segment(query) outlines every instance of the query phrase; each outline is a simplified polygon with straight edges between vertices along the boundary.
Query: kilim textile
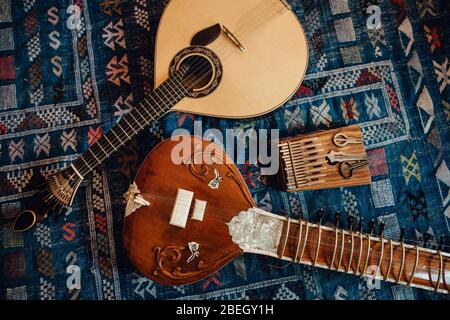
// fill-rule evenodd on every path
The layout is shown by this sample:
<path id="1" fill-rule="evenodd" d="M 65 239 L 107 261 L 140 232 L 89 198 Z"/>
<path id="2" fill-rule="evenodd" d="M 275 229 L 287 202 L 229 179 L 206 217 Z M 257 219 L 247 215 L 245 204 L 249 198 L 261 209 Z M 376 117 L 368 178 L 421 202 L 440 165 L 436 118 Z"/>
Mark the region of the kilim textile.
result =
<path id="1" fill-rule="evenodd" d="M 450 1 L 444 0 L 291 0 L 290 4 L 304 26 L 309 43 L 310 60 L 306 78 L 293 98 L 274 112 L 258 118 L 239 121 L 210 118 L 175 112 L 148 128 L 122 151 L 116 154 L 84 181 L 69 212 L 57 218 L 42 222 L 28 233 L 12 233 L 10 223 L 0 226 L 0 299 L 7 299 L 204 299 L 447 299 L 445 295 L 384 282 L 369 284 L 367 279 L 306 266 L 284 263 L 268 257 L 246 254 L 197 284 L 174 287 L 161 286 L 143 277 L 129 263 L 121 246 L 124 206 L 123 196 L 145 155 L 159 142 L 178 128 L 194 130 L 194 121 L 203 120 L 203 129 L 218 128 L 223 132 L 228 128 L 254 129 L 279 128 L 281 137 L 356 124 L 361 125 L 370 164 L 372 182 L 369 186 L 291 193 L 282 192 L 268 186 L 258 167 L 243 160 L 238 165 L 259 208 L 278 214 L 317 221 L 316 211 L 323 206 L 327 213 L 324 221 L 333 222 L 335 212 L 340 211 L 345 222 L 347 213 L 386 224 L 385 238 L 397 240 L 404 226 L 406 242 L 436 248 L 441 235 L 450 237 L 450 129 Z M 8 221 L 20 211 L 22 201 L 34 191 L 27 186 L 32 176 L 39 174 L 46 176 L 64 167 L 94 143 L 153 88 L 153 59 L 156 32 L 166 1 L 147 0 L 0 0 L 0 215 L 2 221 Z M 247 146 L 249 142 L 243 137 L 241 143 Z M 377 9 L 382 20 L 377 23 Z M 216 139 L 213 133 L 205 138 Z"/>

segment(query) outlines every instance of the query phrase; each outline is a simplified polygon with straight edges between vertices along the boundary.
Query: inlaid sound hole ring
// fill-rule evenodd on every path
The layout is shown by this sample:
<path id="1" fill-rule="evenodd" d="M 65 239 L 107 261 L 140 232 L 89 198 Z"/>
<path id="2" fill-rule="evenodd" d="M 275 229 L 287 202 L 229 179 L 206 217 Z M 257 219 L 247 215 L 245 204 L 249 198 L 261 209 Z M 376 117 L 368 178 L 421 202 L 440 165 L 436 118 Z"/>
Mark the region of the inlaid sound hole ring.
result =
<path id="1" fill-rule="evenodd" d="M 181 50 L 173 59 L 169 68 L 170 75 L 173 76 L 175 72 L 185 65 L 190 66 L 183 80 L 183 84 L 188 90 L 188 96 L 192 98 L 200 98 L 208 95 L 214 91 L 218 86 L 222 78 L 223 72 L 222 66 L 220 60 L 216 54 L 208 48 L 199 46 L 193 46 Z"/>

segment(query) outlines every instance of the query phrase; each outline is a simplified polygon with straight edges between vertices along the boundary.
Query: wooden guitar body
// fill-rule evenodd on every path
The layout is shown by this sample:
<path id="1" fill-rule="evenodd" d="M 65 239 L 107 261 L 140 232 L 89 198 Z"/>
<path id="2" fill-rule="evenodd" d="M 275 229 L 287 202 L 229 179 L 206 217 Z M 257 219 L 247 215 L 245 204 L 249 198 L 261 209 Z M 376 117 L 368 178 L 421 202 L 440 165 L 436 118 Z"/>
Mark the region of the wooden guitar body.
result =
<path id="1" fill-rule="evenodd" d="M 245 118 L 257 116 L 271 111 L 284 103 L 296 92 L 305 74 L 308 63 L 308 46 L 304 30 L 295 15 L 281 0 L 170 0 L 161 19 L 157 35 L 155 58 L 155 86 L 161 84 L 169 75 L 169 67 L 174 56 L 182 49 L 189 45 L 194 35 L 199 31 L 218 23 L 230 30 L 246 49 L 242 51 L 222 32 L 218 38 L 208 46 L 219 58 L 223 67 L 223 77 L 217 89 L 206 97 L 198 98 L 186 98 L 178 103 L 172 110 L 228 118 Z"/>
<path id="2" fill-rule="evenodd" d="M 232 241 L 226 224 L 239 212 L 255 205 L 243 179 L 235 164 L 219 149 L 212 158 L 213 161 L 227 160 L 224 164 L 174 164 L 171 158 L 172 149 L 179 142 L 166 140 L 155 148 L 147 157 L 138 172 L 135 182 L 142 197 L 151 204 L 141 207 L 126 217 L 124 228 L 124 247 L 133 265 L 147 277 L 162 284 L 169 285 L 177 285 L 195 282 L 211 274 L 240 254 L 242 250 Z M 196 199 L 207 201 L 203 221 L 193 220 L 190 211 L 185 228 L 174 226 L 169 223 L 178 189 L 194 191 L 192 204 Z M 184 137 L 192 143 L 192 147 L 200 146 L 197 156 L 209 145 L 215 145 L 198 137 Z M 187 263 L 191 253 L 187 245 L 193 242 L 199 244 L 199 256 Z M 222 179 L 216 189 L 209 187 L 210 183 L 216 176 L 216 171 Z M 192 159 L 188 154 L 186 160 Z"/>

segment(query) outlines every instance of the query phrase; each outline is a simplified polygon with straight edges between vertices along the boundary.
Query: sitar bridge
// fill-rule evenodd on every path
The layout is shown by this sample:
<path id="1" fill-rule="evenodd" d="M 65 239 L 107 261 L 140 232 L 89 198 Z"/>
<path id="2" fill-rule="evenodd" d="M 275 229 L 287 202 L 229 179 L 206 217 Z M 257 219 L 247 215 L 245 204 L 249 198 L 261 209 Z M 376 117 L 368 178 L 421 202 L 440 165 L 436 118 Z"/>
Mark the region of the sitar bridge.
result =
<path id="1" fill-rule="evenodd" d="M 191 211 L 192 203 L 194 199 L 194 192 L 182 189 L 178 189 L 178 190 L 174 206 L 173 207 L 169 223 L 174 226 L 182 228 L 185 228 L 188 220 L 189 214 Z M 206 207 L 206 201 L 195 199 L 194 206 L 192 210 L 192 220 L 203 221 L 205 211 Z"/>

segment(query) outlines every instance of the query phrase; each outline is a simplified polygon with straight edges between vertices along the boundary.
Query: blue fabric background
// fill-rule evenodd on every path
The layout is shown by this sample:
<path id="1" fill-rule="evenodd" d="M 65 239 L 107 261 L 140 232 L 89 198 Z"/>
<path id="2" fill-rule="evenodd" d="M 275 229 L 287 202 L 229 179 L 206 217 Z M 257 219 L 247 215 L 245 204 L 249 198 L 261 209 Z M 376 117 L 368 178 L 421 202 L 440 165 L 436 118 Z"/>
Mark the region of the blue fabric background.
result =
<path id="1" fill-rule="evenodd" d="M 225 120 L 175 113 L 149 128 L 126 149 L 109 160 L 82 184 L 69 214 L 55 221 L 46 221 L 30 233 L 13 234 L 8 223 L 0 228 L 0 299 L 390 299 L 447 299 L 445 295 L 382 282 L 379 288 L 371 289 L 363 278 L 299 265 L 287 265 L 272 258 L 247 254 L 234 261 L 207 279 L 192 285 L 176 287 L 163 287 L 139 275 L 128 262 L 121 247 L 121 231 L 124 210 L 123 195 L 143 158 L 157 143 L 180 127 L 193 130 L 193 120 L 203 120 L 203 128 L 279 128 L 283 137 L 356 123 L 361 124 L 371 166 L 372 182 L 370 186 L 285 194 L 267 186 L 257 166 L 241 163 L 239 167 L 256 201 L 261 208 L 272 212 L 316 221 L 315 212 L 322 207 L 327 211 L 326 220 L 331 221 L 336 210 L 354 215 L 386 222 L 386 238 L 398 239 L 401 226 L 405 226 L 407 242 L 422 244 L 425 231 L 433 236 L 427 247 L 435 248 L 441 234 L 449 237 L 450 201 L 449 145 L 450 93 L 449 66 L 449 2 L 444 0 L 353 0 L 305 1 L 292 0 L 293 9 L 303 24 L 309 41 L 310 61 L 307 76 L 300 90 L 286 105 L 263 117 L 240 121 Z M 154 0 L 102 0 L 22 1 L 2 0 L 0 8 L 0 204 L 2 221 L 6 221 L 20 210 L 22 199 L 31 196 L 27 184 L 32 174 L 50 174 L 66 165 L 115 124 L 120 116 L 152 89 L 153 55 L 157 26 L 166 2 Z M 370 31 L 366 25 L 368 7 L 375 4 L 381 7 L 382 28 Z M 73 271 L 81 277 L 81 289 L 68 289 L 66 284 L 73 279 Z M 355 113 L 349 117 L 347 106 L 352 98 Z M 71 4 L 81 9 L 78 20 L 76 9 Z"/>

